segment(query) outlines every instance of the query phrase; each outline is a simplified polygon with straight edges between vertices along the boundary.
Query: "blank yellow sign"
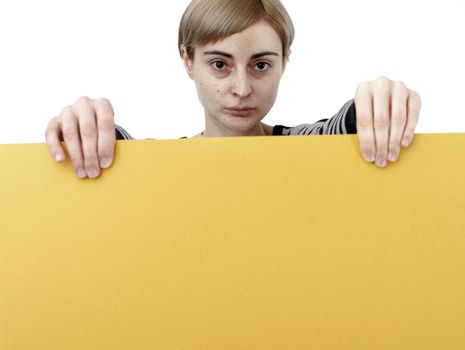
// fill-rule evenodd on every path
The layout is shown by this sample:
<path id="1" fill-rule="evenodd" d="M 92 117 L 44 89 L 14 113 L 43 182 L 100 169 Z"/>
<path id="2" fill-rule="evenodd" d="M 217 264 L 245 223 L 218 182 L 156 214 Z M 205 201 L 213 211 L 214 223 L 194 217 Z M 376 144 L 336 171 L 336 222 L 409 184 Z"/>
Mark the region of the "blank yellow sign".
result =
<path id="1" fill-rule="evenodd" d="M 114 166 L 95 180 L 78 180 L 69 164 L 56 164 L 44 144 L 0 146 L 0 346 L 2 350 L 160 349 L 164 350 L 197 349 L 339 349 L 465 349 L 465 134 L 418 134 L 410 148 L 403 151 L 398 162 L 381 169 L 360 158 L 357 135 L 216 138 L 171 140 L 118 141 Z"/>

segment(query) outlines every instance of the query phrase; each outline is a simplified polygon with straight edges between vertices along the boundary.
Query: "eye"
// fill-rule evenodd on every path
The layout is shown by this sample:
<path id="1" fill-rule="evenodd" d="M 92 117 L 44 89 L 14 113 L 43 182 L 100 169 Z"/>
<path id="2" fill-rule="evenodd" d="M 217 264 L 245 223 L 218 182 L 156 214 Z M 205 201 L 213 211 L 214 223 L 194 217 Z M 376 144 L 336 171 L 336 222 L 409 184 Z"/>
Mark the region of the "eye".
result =
<path id="1" fill-rule="evenodd" d="M 226 63 L 222 61 L 218 60 L 217 60 L 209 64 L 214 68 L 212 69 L 219 71 L 223 71 L 226 67 Z"/>
<path id="2" fill-rule="evenodd" d="M 264 71 L 268 69 L 268 68 L 272 66 L 269 63 L 265 62 L 258 62 L 255 64 L 255 68 L 256 67 L 258 71 Z"/>

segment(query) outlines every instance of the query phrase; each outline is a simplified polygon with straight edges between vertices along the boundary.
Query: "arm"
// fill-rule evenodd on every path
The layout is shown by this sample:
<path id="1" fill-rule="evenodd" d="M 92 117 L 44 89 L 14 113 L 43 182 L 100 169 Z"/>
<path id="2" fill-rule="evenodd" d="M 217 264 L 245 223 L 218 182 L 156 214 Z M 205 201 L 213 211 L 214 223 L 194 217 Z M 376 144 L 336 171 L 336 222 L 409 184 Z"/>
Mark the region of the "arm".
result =
<path id="1" fill-rule="evenodd" d="M 134 138 L 124 129 L 120 126 L 115 124 L 115 132 L 116 140 L 134 140 Z"/>
<path id="2" fill-rule="evenodd" d="M 314 123 L 306 124 L 301 124 L 294 127 L 283 127 L 282 134 L 285 135 L 318 135 L 341 134 L 357 134 L 356 122 L 355 107 L 354 100 L 352 99 L 345 103 L 341 109 L 330 119 L 323 119 Z"/>

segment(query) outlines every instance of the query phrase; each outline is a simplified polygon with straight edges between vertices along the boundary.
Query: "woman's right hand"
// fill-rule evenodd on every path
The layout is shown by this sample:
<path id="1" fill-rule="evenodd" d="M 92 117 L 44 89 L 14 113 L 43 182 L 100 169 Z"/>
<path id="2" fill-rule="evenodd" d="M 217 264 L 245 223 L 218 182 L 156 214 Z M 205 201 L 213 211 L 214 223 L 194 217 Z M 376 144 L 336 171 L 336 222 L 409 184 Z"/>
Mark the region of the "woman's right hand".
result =
<path id="1" fill-rule="evenodd" d="M 60 114 L 49 121 L 45 134 L 47 144 L 54 159 L 58 162 L 63 162 L 65 159 L 65 154 L 60 142 L 64 141 L 74 169 L 76 174 L 80 178 L 96 178 L 100 173 L 100 168 L 109 168 L 113 160 L 116 141 L 115 134 L 114 112 L 110 102 L 106 99 L 91 99 L 87 97 L 80 97 L 73 105 L 67 106 L 62 110 Z"/>

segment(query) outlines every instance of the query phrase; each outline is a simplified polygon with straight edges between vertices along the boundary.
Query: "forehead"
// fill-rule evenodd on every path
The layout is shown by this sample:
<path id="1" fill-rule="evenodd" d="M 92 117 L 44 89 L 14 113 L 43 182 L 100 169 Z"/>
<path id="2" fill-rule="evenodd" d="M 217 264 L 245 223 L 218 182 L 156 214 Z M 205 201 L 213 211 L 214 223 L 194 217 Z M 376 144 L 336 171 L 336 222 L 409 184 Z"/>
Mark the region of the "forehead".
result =
<path id="1" fill-rule="evenodd" d="M 202 51 L 221 50 L 237 54 L 242 53 L 246 53 L 262 51 L 273 51 L 277 53 L 281 56 L 282 54 L 282 44 L 279 36 L 275 30 L 267 23 L 263 21 L 260 21 L 239 33 L 234 34 L 214 43 L 210 43 L 199 47 Z"/>

